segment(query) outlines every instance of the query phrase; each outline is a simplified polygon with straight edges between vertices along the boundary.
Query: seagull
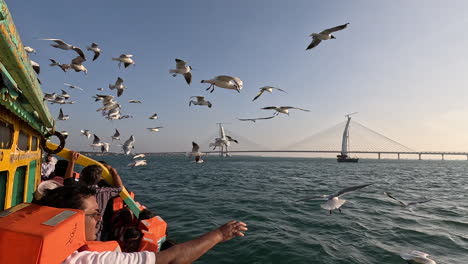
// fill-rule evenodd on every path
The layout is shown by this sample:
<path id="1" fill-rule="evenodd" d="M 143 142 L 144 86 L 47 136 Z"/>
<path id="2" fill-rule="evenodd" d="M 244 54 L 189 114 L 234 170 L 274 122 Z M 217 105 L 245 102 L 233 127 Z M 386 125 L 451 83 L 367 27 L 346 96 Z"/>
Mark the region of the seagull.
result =
<path id="1" fill-rule="evenodd" d="M 72 60 L 70 66 L 71 68 L 75 70 L 75 72 L 79 72 L 82 71 L 86 74 L 87 74 L 87 70 L 83 65 L 82 63 L 85 61 L 84 57 L 78 56 Z"/>
<path id="2" fill-rule="evenodd" d="M 31 47 L 27 46 L 24 46 L 24 50 L 28 53 L 32 53 L 36 54 L 36 50 Z"/>
<path id="3" fill-rule="evenodd" d="M 141 101 L 139 100 L 128 100 L 129 103 L 140 103 L 141 105 Z"/>
<path id="4" fill-rule="evenodd" d="M 66 98 L 64 99 L 69 99 L 70 97 L 70 96 L 65 90 L 61 89 L 62 92 L 61 97 Z"/>
<path id="5" fill-rule="evenodd" d="M 289 109 L 295 109 L 303 111 L 310 112 L 310 110 L 308 110 L 300 108 L 288 106 L 282 106 L 278 107 L 274 106 L 268 106 L 270 107 L 265 107 L 260 109 L 267 110 L 273 110 L 277 111 L 273 114 L 275 115 L 279 115 L 279 113 L 281 113 L 289 115 Z"/>
<path id="6" fill-rule="evenodd" d="M 60 109 L 58 119 L 59 120 L 67 120 L 69 119 L 69 115 L 64 115 L 61 107 Z"/>
<path id="7" fill-rule="evenodd" d="M 77 89 L 83 91 L 83 89 L 77 86 L 71 84 L 65 83 L 64 84 L 64 85 L 69 87 L 71 89 Z"/>
<path id="8" fill-rule="evenodd" d="M 154 114 L 150 117 L 148 118 L 151 119 L 157 119 L 158 118 L 158 114 L 156 113 Z"/>
<path id="9" fill-rule="evenodd" d="M 125 141 L 123 145 L 122 146 L 123 150 L 125 155 L 129 155 L 131 151 L 131 149 L 135 149 L 134 148 L 135 139 L 133 135 L 131 135 L 129 139 Z"/>
<path id="10" fill-rule="evenodd" d="M 98 44 L 94 43 L 92 43 L 90 47 L 89 45 L 87 48 L 88 51 L 93 51 L 94 53 L 93 61 L 95 61 L 99 56 L 101 51 L 99 47 L 98 48 Z"/>
<path id="11" fill-rule="evenodd" d="M 210 147 L 214 147 L 213 150 L 217 149 L 215 148 L 217 147 L 222 148 L 223 146 L 227 148 L 229 144 L 229 141 L 226 139 L 220 138 L 216 138 L 214 143 L 210 143 L 209 146 Z"/>
<path id="12" fill-rule="evenodd" d="M 274 116 L 259 118 L 248 118 L 244 119 L 238 118 L 238 120 L 243 121 L 252 121 L 254 123 L 257 121 L 255 120 L 260 120 L 271 119 L 275 117 L 275 115 L 272 115 Z"/>
<path id="13" fill-rule="evenodd" d="M 210 109 L 212 106 L 212 105 L 210 101 L 206 101 L 204 96 L 193 96 L 189 98 L 197 98 L 197 100 L 192 100 L 189 102 L 189 106 L 191 106 L 192 102 L 195 105 L 207 105 Z"/>
<path id="14" fill-rule="evenodd" d="M 107 152 L 109 152 L 109 149 L 110 145 L 111 144 L 107 143 L 103 142 L 105 143 L 100 143 L 102 144 L 101 147 L 101 151 L 102 153 Z"/>
<path id="15" fill-rule="evenodd" d="M 68 139 L 67 138 L 69 134 L 67 131 L 60 131 L 60 134 L 62 134 L 64 138 L 64 139 Z"/>
<path id="16" fill-rule="evenodd" d="M 124 67 L 126 68 L 130 65 L 132 64 L 135 65 L 135 63 L 132 58 L 134 56 L 130 54 L 122 54 L 117 58 L 112 58 L 112 60 L 119 61 L 119 68 L 120 68 L 122 63 L 124 63 Z"/>
<path id="17" fill-rule="evenodd" d="M 52 104 L 73 104 L 76 102 L 72 101 L 66 101 L 66 97 L 65 99 L 64 97 L 60 95 L 55 95 L 57 96 L 53 99 L 55 100 L 47 100 Z"/>
<path id="18" fill-rule="evenodd" d="M 94 148 L 95 147 L 100 147 L 105 143 L 100 142 L 100 138 L 95 134 L 93 134 L 94 136 L 93 142 L 90 146 Z"/>
<path id="19" fill-rule="evenodd" d="M 116 129 L 115 128 L 115 132 L 113 136 L 111 136 L 113 142 L 114 139 L 115 140 L 120 140 L 120 134 L 118 130 Z"/>
<path id="20" fill-rule="evenodd" d="M 52 63 L 48 65 L 53 66 L 57 66 L 59 67 L 65 72 L 71 68 L 70 64 L 62 64 L 58 62 L 53 59 L 49 59 Z"/>
<path id="21" fill-rule="evenodd" d="M 309 46 L 305 49 L 307 50 L 311 49 L 317 46 L 321 41 L 326 40 L 332 39 L 336 39 L 331 33 L 345 29 L 348 25 L 350 23 L 347 23 L 342 25 L 327 29 L 319 33 L 313 33 L 310 35 L 313 39 Z"/>
<path id="22" fill-rule="evenodd" d="M 199 151 L 199 147 L 200 148 L 198 144 L 194 142 L 192 142 L 192 150 L 191 155 L 195 157 L 195 162 L 198 163 L 202 163 L 204 162 L 201 158 L 202 153 Z"/>
<path id="23" fill-rule="evenodd" d="M 144 158 L 145 156 L 145 154 L 140 154 L 136 155 L 132 158 L 135 159 L 140 158 Z"/>
<path id="24" fill-rule="evenodd" d="M 105 89 L 103 88 L 97 88 L 97 90 L 102 91 Z"/>
<path id="25" fill-rule="evenodd" d="M 34 70 L 36 73 L 37 74 L 41 73 L 40 72 L 40 67 L 39 63 L 36 62 L 32 60 L 30 60 L 31 65 Z"/>
<path id="26" fill-rule="evenodd" d="M 236 77 L 221 75 L 222 76 L 217 76 L 214 78 L 210 80 L 202 80 L 201 83 L 208 83 L 212 84 L 205 90 L 209 90 L 211 89 L 210 93 L 214 92 L 214 87 L 217 86 L 221 88 L 229 89 L 233 89 L 240 93 L 241 88 L 242 89 L 243 85 L 243 81 L 237 77 Z"/>
<path id="27" fill-rule="evenodd" d="M 124 81 L 122 78 L 118 77 L 114 85 L 110 84 L 109 83 L 109 88 L 112 90 L 117 89 L 117 95 L 119 98 L 122 94 L 125 87 L 123 84 L 123 80 Z"/>
<path id="28" fill-rule="evenodd" d="M 234 139 L 231 137 L 227 135 L 226 134 L 226 139 L 230 142 L 234 142 L 238 144 L 239 142 L 235 139 Z"/>
<path id="29" fill-rule="evenodd" d="M 431 201 L 431 199 L 427 199 L 425 196 L 424 198 L 426 198 L 425 200 L 413 202 L 405 203 L 397 199 L 390 194 L 391 193 L 384 192 L 384 194 L 388 196 L 390 198 L 398 202 L 401 206 L 406 207 L 417 204 L 424 203 Z"/>
<path id="30" fill-rule="evenodd" d="M 134 167 L 147 165 L 147 164 L 146 160 L 136 160 L 133 162 L 128 164 L 129 167 Z"/>
<path id="31" fill-rule="evenodd" d="M 56 93 L 50 93 L 52 94 L 46 93 L 44 95 L 43 101 L 48 100 L 46 101 L 51 101 L 56 100 L 54 99 L 58 96 L 57 95 Z"/>
<path id="32" fill-rule="evenodd" d="M 53 47 L 65 50 L 74 50 L 79 56 L 83 58 L 83 60 L 86 60 L 83 51 L 78 47 L 65 43 L 63 40 L 59 39 L 41 39 L 44 40 L 50 40 L 55 42 L 57 44 L 49 44 Z"/>
<path id="33" fill-rule="evenodd" d="M 161 126 L 157 127 L 151 128 L 147 128 L 149 131 L 154 132 L 159 132 L 161 128 L 164 128 Z"/>
<path id="34" fill-rule="evenodd" d="M 171 75 L 175 78 L 177 74 L 179 74 L 183 75 L 188 85 L 192 84 L 191 83 L 192 77 L 192 72 L 191 74 L 192 67 L 185 64 L 188 64 L 184 61 L 179 59 L 175 59 L 176 63 L 176 69 L 172 69 L 168 72 L 173 74 Z"/>
<path id="35" fill-rule="evenodd" d="M 343 199 L 340 199 L 340 197 L 349 192 L 351 192 L 368 186 L 373 184 L 365 184 L 363 185 L 355 186 L 346 188 L 334 194 L 328 195 L 323 195 L 319 197 L 314 196 L 301 199 L 296 202 L 303 201 L 311 199 L 316 199 L 323 198 L 328 199 L 326 203 L 321 205 L 322 209 L 329 210 L 331 216 L 333 210 L 334 210 L 338 209 L 341 214 L 341 210 L 340 207 L 347 201 Z"/>
<path id="36" fill-rule="evenodd" d="M 254 101 L 260 97 L 265 91 L 272 93 L 273 90 L 277 90 L 285 93 L 287 92 L 283 90 L 282 89 L 270 86 L 265 86 L 258 89 L 260 89 L 260 90 L 258 94 L 256 95 L 252 101 Z"/>
<path id="37" fill-rule="evenodd" d="M 437 264 L 435 261 L 429 258 L 428 259 L 429 254 L 422 252 L 414 250 L 412 252 L 400 254 L 403 259 L 408 261 L 408 263 L 428 264 Z"/>
<path id="38" fill-rule="evenodd" d="M 90 138 L 91 135 L 90 130 L 80 130 L 81 134 L 87 137 L 88 138 Z"/>

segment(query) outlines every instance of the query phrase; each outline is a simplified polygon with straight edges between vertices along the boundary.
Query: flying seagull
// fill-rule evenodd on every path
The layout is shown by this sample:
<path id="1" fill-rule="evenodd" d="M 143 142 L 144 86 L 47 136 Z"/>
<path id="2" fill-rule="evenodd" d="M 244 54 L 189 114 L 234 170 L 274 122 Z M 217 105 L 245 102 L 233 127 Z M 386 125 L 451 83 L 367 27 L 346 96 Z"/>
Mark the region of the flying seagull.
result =
<path id="1" fill-rule="evenodd" d="M 192 142 L 192 150 L 191 155 L 195 157 L 195 162 L 198 163 L 202 163 L 204 162 L 201 158 L 202 153 L 199 151 L 199 147 L 200 148 L 198 144 L 194 142 Z"/>
<path id="2" fill-rule="evenodd" d="M 88 51 L 93 51 L 94 53 L 93 61 L 95 61 L 99 56 L 101 52 L 100 47 L 99 49 L 98 44 L 94 43 L 92 43 L 90 47 L 89 45 L 87 48 Z"/>
<path id="3" fill-rule="evenodd" d="M 134 167 L 147 165 L 147 164 L 146 160 L 137 160 L 133 161 L 134 162 L 128 164 L 129 167 Z"/>
<path id="4" fill-rule="evenodd" d="M 243 121 L 251 121 L 255 123 L 257 119 L 258 120 L 262 120 L 271 119 L 275 117 L 275 115 L 272 115 L 274 116 L 259 118 L 248 118 L 244 119 L 238 118 L 238 120 Z"/>
<path id="5" fill-rule="evenodd" d="M 217 86 L 221 88 L 230 89 L 236 90 L 236 91 L 240 93 L 240 91 L 243 87 L 243 81 L 237 77 L 236 77 L 221 75 L 222 76 L 217 76 L 212 79 L 208 80 L 202 80 L 201 83 L 210 83 L 210 86 L 205 90 L 209 90 L 211 89 L 210 93 L 214 92 L 214 87 Z"/>
<path id="6" fill-rule="evenodd" d="M 78 56 L 72 60 L 70 66 L 71 68 L 75 70 L 75 72 L 79 72 L 82 71 L 86 74 L 87 74 L 87 70 L 82 63 L 85 61 L 84 57 Z"/>
<path id="7" fill-rule="evenodd" d="M 132 58 L 134 56 L 130 54 L 122 54 L 117 58 L 112 58 L 112 60 L 119 61 L 119 68 L 120 68 L 122 63 L 123 63 L 125 68 L 132 64 L 135 65 L 135 63 Z"/>
<path id="8" fill-rule="evenodd" d="M 103 143 L 101 142 L 99 137 L 95 134 L 94 135 L 93 143 L 90 145 L 94 148 L 95 147 L 99 147 L 103 145 Z"/>
<path id="9" fill-rule="evenodd" d="M 40 72 L 40 67 L 39 63 L 36 62 L 32 60 L 30 60 L 31 65 L 34 70 L 36 73 L 37 74 L 41 73 Z"/>
<path id="10" fill-rule="evenodd" d="M 66 86 L 67 86 L 72 89 L 77 89 L 83 91 L 83 89 L 77 86 L 71 84 L 65 83 L 63 84 Z"/>
<path id="11" fill-rule="evenodd" d="M 102 153 L 106 152 L 110 152 L 109 151 L 110 144 L 105 142 L 104 143 L 100 143 L 102 144 L 101 147 L 101 151 Z"/>
<path id="12" fill-rule="evenodd" d="M 239 142 L 235 139 L 234 139 L 230 136 L 226 135 L 226 139 L 230 142 L 234 142 L 238 144 Z"/>
<path id="13" fill-rule="evenodd" d="M 154 114 L 150 117 L 148 118 L 151 119 L 157 119 L 158 118 L 158 114 L 156 113 Z"/>
<path id="14" fill-rule="evenodd" d="M 116 129 L 115 128 L 115 132 L 113 136 L 111 136 L 113 142 L 114 139 L 115 140 L 120 140 L 120 134 L 118 130 Z"/>
<path id="15" fill-rule="evenodd" d="M 425 197 L 424 196 L 425 200 L 418 201 L 414 202 L 405 203 L 397 199 L 390 194 L 391 193 L 384 192 L 384 194 L 388 196 L 390 198 L 398 202 L 401 206 L 406 207 L 417 204 L 424 203 L 431 201 L 431 199 L 428 199 Z"/>
<path id="16" fill-rule="evenodd" d="M 97 90 L 102 91 L 105 89 L 103 88 L 97 88 Z"/>
<path id="17" fill-rule="evenodd" d="M 295 109 L 303 111 L 310 112 L 310 110 L 308 110 L 300 108 L 289 106 L 280 106 L 278 107 L 274 106 L 271 106 L 262 108 L 264 110 L 273 110 L 277 111 L 273 114 L 275 115 L 279 115 L 279 113 L 281 113 L 289 115 L 289 109 Z"/>
<path id="18" fill-rule="evenodd" d="M 65 90 L 61 89 L 62 92 L 61 97 L 62 97 L 68 100 L 70 97 L 70 96 Z"/>
<path id="19" fill-rule="evenodd" d="M 283 90 L 282 89 L 270 86 L 266 86 L 259 88 L 260 90 L 258 94 L 256 95 L 252 101 L 255 101 L 257 99 L 266 91 L 270 93 L 272 93 L 273 90 L 277 90 L 285 93 L 287 92 Z"/>
<path id="20" fill-rule="evenodd" d="M 90 130 L 80 130 L 81 134 L 87 137 L 88 138 L 90 138 L 91 135 Z"/>
<path id="21" fill-rule="evenodd" d="M 83 58 L 83 60 L 86 60 L 85 56 L 82 50 L 78 47 L 65 43 L 63 40 L 59 39 L 41 39 L 44 40 L 50 40 L 55 42 L 55 44 L 49 44 L 53 47 L 65 50 L 74 50 L 79 56 Z"/>
<path id="22" fill-rule="evenodd" d="M 203 96 L 193 96 L 189 98 L 194 98 L 198 99 L 196 101 L 194 100 L 189 101 L 189 106 L 191 106 L 191 104 L 198 105 L 207 105 L 210 109 L 212 106 L 212 105 L 210 101 L 205 100 L 205 97 Z"/>
<path id="23" fill-rule="evenodd" d="M 114 85 L 110 84 L 109 85 L 110 90 L 117 89 L 117 95 L 119 98 L 122 94 L 125 87 L 123 84 L 124 80 L 122 78 L 118 77 Z"/>
<path id="24" fill-rule="evenodd" d="M 123 145 L 122 146 L 123 150 L 125 155 L 129 155 L 131 151 L 131 149 L 135 149 L 134 148 L 135 139 L 133 135 L 131 135 L 129 139 L 125 141 Z"/>
<path id="25" fill-rule="evenodd" d="M 69 134 L 67 131 L 60 131 L 60 134 L 62 134 L 64 138 L 64 139 L 68 139 L 67 138 Z"/>
<path id="26" fill-rule="evenodd" d="M 145 154 L 140 154 L 136 155 L 132 158 L 135 159 L 140 158 L 144 158 L 145 156 Z"/>
<path id="27" fill-rule="evenodd" d="M 67 120 L 69 119 L 69 115 L 64 115 L 64 114 L 61 108 L 60 109 L 58 119 L 59 120 Z"/>
<path id="28" fill-rule="evenodd" d="M 128 100 L 129 103 L 140 103 L 141 105 L 141 101 L 139 100 Z"/>
<path id="29" fill-rule="evenodd" d="M 338 209 L 341 214 L 341 210 L 340 207 L 347 201 L 343 199 L 340 199 L 340 197 L 349 192 L 355 191 L 363 188 L 373 184 L 365 184 L 363 185 L 355 186 L 346 188 L 334 194 L 328 195 L 323 195 L 318 197 L 316 196 L 312 196 L 301 199 L 296 202 L 312 199 L 318 199 L 322 198 L 328 199 L 326 203 L 321 205 L 322 209 L 329 210 L 330 214 L 332 214 L 332 211 Z"/>
<path id="30" fill-rule="evenodd" d="M 311 49 L 315 47 L 320 44 L 321 41 L 326 40 L 333 39 L 337 39 L 331 33 L 345 29 L 348 25 L 350 23 L 347 23 L 342 25 L 327 29 L 319 33 L 313 33 L 310 35 L 313 39 L 312 41 L 306 49 L 307 50 Z"/>
<path id="31" fill-rule="evenodd" d="M 422 252 L 414 250 L 412 252 L 400 254 L 403 259 L 408 261 L 408 263 L 427 264 L 437 264 L 435 261 L 429 258 L 429 254 Z"/>
<path id="32" fill-rule="evenodd" d="M 179 59 L 175 59 L 176 63 L 176 69 L 172 69 L 168 72 L 171 73 L 172 73 L 173 77 L 176 77 L 177 74 L 179 74 L 183 75 L 188 85 L 192 84 L 191 83 L 192 77 L 192 72 L 191 74 L 192 67 L 187 65 L 188 64 L 184 61 Z"/>
<path id="33" fill-rule="evenodd" d="M 58 62 L 53 59 L 49 59 L 51 62 L 50 66 L 57 66 L 59 67 L 65 72 L 71 68 L 70 64 L 62 64 Z"/>
<path id="34" fill-rule="evenodd" d="M 161 128 L 164 128 L 161 126 L 157 127 L 151 128 L 147 128 L 149 131 L 154 132 L 159 132 Z"/>
<path id="35" fill-rule="evenodd" d="M 31 47 L 27 46 L 24 46 L 24 50 L 28 53 L 32 53 L 36 54 L 36 50 Z"/>

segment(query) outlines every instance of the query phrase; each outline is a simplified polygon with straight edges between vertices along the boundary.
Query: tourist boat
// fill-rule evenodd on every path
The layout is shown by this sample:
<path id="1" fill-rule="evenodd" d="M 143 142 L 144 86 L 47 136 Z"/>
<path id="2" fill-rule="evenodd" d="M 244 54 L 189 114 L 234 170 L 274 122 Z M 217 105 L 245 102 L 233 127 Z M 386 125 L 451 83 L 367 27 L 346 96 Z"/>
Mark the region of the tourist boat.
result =
<path id="1" fill-rule="evenodd" d="M 337 157 L 337 161 L 340 162 L 346 162 L 357 163 L 359 159 L 360 158 L 352 158 L 348 156 L 349 150 L 349 126 L 351 119 L 351 115 L 356 113 L 354 113 L 346 115 L 347 119 L 346 125 L 343 133 L 342 142 L 342 147 L 341 152 Z"/>
<path id="2" fill-rule="evenodd" d="M 49 111 L 38 79 L 33 69 L 4 0 L 0 0 L 0 263 L 42 263 L 46 264 L 61 263 L 66 257 L 79 248 L 93 244 L 85 240 L 84 223 L 84 213 L 80 210 L 54 208 L 32 204 L 33 195 L 41 181 L 41 158 L 45 151 L 66 158 L 70 157 L 70 150 L 65 148 L 66 143 L 62 135 L 54 130 L 54 120 Z M 159 251 L 166 238 L 167 225 L 160 216 L 141 221 L 137 224 L 142 233 L 139 250 L 148 250 Z M 113 209 L 116 213 L 124 207 L 130 209 L 137 218 L 142 207 L 135 201 L 132 195 L 124 187 L 119 198 L 114 199 Z M 94 164 L 103 166 L 94 160 L 82 155 L 77 161 L 78 165 L 86 166 Z M 103 167 L 103 178 L 112 185 L 112 178 L 106 168 Z M 46 141 L 51 134 L 60 138 L 60 145 Z M 118 245 L 116 241 L 111 241 L 109 249 L 117 249 Z"/>

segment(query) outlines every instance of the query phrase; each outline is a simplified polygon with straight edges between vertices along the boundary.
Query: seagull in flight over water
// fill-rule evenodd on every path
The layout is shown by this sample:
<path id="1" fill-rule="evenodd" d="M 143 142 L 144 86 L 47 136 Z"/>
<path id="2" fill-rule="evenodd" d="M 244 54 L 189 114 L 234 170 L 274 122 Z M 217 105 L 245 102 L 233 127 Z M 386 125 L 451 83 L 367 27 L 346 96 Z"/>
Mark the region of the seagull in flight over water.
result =
<path id="1" fill-rule="evenodd" d="M 61 49 L 66 50 L 74 50 L 79 56 L 83 58 L 84 62 L 86 59 L 86 58 L 83 52 L 80 48 L 64 42 L 63 40 L 59 39 L 41 39 L 44 40 L 50 40 L 55 42 L 55 44 L 50 44 L 50 46 Z"/>
<path id="2" fill-rule="evenodd" d="M 437 264 L 435 261 L 429 258 L 429 254 L 422 252 L 414 250 L 412 252 L 400 254 L 403 259 L 408 261 L 408 263 L 427 264 Z"/>
<path id="3" fill-rule="evenodd" d="M 274 116 L 259 118 L 246 118 L 244 119 L 238 118 L 238 120 L 243 121 L 252 121 L 254 124 L 256 121 L 257 120 L 262 120 L 271 119 L 275 117 L 275 115 L 272 115 Z"/>
<path id="4" fill-rule="evenodd" d="M 194 156 L 195 156 L 195 162 L 198 163 L 202 163 L 204 162 L 201 158 L 202 153 L 199 150 L 200 148 L 198 144 L 194 142 L 192 142 L 192 150 L 191 155 Z"/>
<path id="5" fill-rule="evenodd" d="M 280 107 L 274 106 L 271 106 L 262 108 L 260 109 L 264 110 L 273 110 L 277 111 L 273 114 L 275 115 L 279 115 L 279 113 L 281 113 L 289 115 L 289 109 L 295 109 L 307 112 L 310 112 L 310 110 L 300 108 L 289 106 L 278 106 Z"/>
<path id="6" fill-rule="evenodd" d="M 277 90 L 285 93 L 287 92 L 283 90 L 282 89 L 270 86 L 265 86 L 258 89 L 260 89 L 260 90 L 258 94 L 256 95 L 252 101 L 255 101 L 257 99 L 266 91 L 270 93 L 274 92 L 273 91 L 273 90 Z"/>
<path id="7" fill-rule="evenodd" d="M 118 130 L 116 129 L 115 128 L 115 132 L 113 136 L 111 136 L 113 142 L 114 139 L 115 140 L 120 140 L 120 134 Z"/>
<path id="8" fill-rule="evenodd" d="M 176 69 L 172 69 L 168 72 L 171 73 L 173 77 L 176 77 L 177 74 L 179 74 L 183 75 L 188 85 L 192 84 L 191 83 L 192 77 L 192 72 L 191 74 L 192 67 L 187 65 L 188 64 L 184 61 L 179 59 L 175 59 L 176 63 Z"/>
<path id="9" fill-rule="evenodd" d="M 338 209 L 341 214 L 341 210 L 340 207 L 347 201 L 343 199 L 340 199 L 340 197 L 347 193 L 361 189 L 368 186 L 373 184 L 363 184 L 365 185 L 360 185 L 346 188 L 334 194 L 328 195 L 316 196 L 312 196 L 297 200 L 297 202 L 302 201 L 304 201 L 312 199 L 327 199 L 326 203 L 321 205 L 322 209 L 329 210 L 331 216 L 333 210 L 334 210 Z"/>
<path id="10" fill-rule="evenodd" d="M 348 25 L 350 23 L 347 23 L 342 25 L 327 29 L 319 33 L 313 33 L 310 35 L 313 39 L 312 41 L 306 49 L 307 50 L 311 49 L 315 47 L 320 44 L 321 41 L 325 40 L 336 39 L 331 33 L 345 29 Z"/>
<path id="11" fill-rule="evenodd" d="M 398 202 L 401 206 L 406 207 L 408 207 L 416 204 L 425 203 L 431 201 L 431 199 L 428 199 L 425 197 L 424 196 L 425 200 L 418 201 L 414 202 L 405 203 L 397 199 L 390 194 L 391 193 L 384 192 L 384 194 L 388 196 L 390 198 Z"/>

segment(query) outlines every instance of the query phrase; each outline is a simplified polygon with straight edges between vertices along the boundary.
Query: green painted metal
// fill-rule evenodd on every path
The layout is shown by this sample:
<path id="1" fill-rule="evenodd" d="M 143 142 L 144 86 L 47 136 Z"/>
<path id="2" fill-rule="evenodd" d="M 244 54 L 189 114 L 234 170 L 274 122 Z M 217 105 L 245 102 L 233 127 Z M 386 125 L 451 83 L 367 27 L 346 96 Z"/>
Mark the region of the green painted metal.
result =
<path id="1" fill-rule="evenodd" d="M 17 87 L 23 94 L 26 100 L 25 100 L 38 114 L 38 118 L 42 124 L 42 126 L 50 128 L 55 124 L 46 104 L 43 101 L 43 93 L 39 83 L 38 82 L 36 74 L 32 68 L 29 58 L 25 51 L 15 27 L 11 16 L 4 0 L 0 0 L 0 15 L 3 19 L 0 20 L 0 61 L 15 84 L 16 83 Z M 44 134 L 45 129 L 39 131 Z M 14 105 L 12 109 L 16 109 Z M 26 118 L 26 115 L 21 115 Z"/>
<path id="2" fill-rule="evenodd" d="M 1 172 L 0 173 L 0 211 L 4 209 L 5 203 L 5 198 L 7 183 L 8 175 L 8 171 L 3 171 Z"/>
<path id="3" fill-rule="evenodd" d="M 26 201 L 24 202 L 31 202 L 33 199 L 33 194 L 35 190 L 35 178 L 37 170 L 37 162 L 38 161 L 34 160 L 29 163 L 29 171 L 27 180 L 28 180 L 27 188 L 27 192 Z"/>
<path id="4" fill-rule="evenodd" d="M 17 167 L 14 177 L 13 188 L 12 199 L 11 206 L 14 206 L 23 202 L 24 198 L 24 189 L 26 177 L 26 174 L 27 166 L 20 166 L 22 167 Z"/>

